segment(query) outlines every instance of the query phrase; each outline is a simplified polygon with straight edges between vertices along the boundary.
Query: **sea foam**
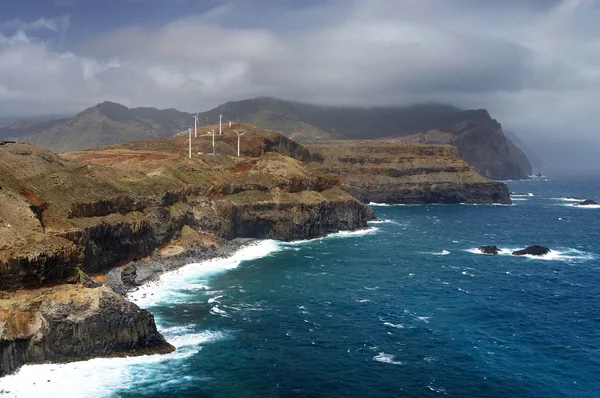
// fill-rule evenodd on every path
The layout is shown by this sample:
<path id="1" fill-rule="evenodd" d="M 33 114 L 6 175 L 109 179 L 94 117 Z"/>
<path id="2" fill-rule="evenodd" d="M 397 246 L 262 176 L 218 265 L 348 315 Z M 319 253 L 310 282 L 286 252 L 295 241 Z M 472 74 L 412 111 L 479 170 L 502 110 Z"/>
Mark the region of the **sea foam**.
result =
<path id="1" fill-rule="evenodd" d="M 562 250 L 551 250 L 548 254 L 541 256 L 528 255 L 520 256 L 514 256 L 511 254 L 515 251 L 523 249 L 525 247 L 520 247 L 518 248 L 499 248 L 498 256 L 509 256 L 540 260 L 560 261 L 571 262 L 587 261 L 595 259 L 594 255 L 575 249 L 569 248 Z M 464 251 L 475 254 L 490 256 L 483 253 L 477 248 L 471 248 Z"/>

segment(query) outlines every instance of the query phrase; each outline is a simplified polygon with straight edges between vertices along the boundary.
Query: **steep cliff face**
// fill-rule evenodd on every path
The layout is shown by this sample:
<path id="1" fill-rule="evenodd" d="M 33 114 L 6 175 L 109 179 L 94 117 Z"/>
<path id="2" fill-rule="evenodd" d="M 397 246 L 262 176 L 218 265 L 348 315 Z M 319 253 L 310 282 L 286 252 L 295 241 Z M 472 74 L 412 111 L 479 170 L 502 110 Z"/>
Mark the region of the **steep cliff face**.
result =
<path id="1" fill-rule="evenodd" d="M 157 332 L 153 315 L 115 293 L 107 286 L 88 288 L 78 285 L 63 285 L 52 288 L 18 292 L 13 295 L 0 297 L 0 377 L 9 373 L 26 363 L 38 363 L 77 360 L 97 356 L 111 356 L 134 355 L 171 352 L 175 349 Z"/>
<path id="2" fill-rule="evenodd" d="M 445 145 L 404 145 L 372 140 L 373 141 L 335 141 L 309 146 L 314 153 L 310 166 L 327 173 L 339 175 L 342 182 L 342 188 L 364 202 L 407 204 L 442 203 L 510 203 L 509 191 L 505 184 L 490 180 L 477 174 L 472 167 L 459 157 L 457 148 Z"/>
<path id="3" fill-rule="evenodd" d="M 501 125 L 484 110 L 462 112 L 457 114 L 447 127 L 440 128 L 408 136 L 395 138 L 387 141 L 398 143 L 447 144 L 457 147 L 460 155 L 466 162 L 475 167 L 476 171 L 484 176 L 498 180 L 519 179 L 527 179 L 532 173 L 532 168 L 525 154 L 504 135 Z"/>

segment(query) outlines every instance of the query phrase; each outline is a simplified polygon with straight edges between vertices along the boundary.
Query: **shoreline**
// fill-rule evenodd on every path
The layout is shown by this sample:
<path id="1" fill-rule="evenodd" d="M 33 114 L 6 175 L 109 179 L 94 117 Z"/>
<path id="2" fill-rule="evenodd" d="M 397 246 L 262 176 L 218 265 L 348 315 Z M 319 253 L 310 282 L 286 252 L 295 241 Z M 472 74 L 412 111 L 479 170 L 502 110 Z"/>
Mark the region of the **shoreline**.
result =
<path id="1" fill-rule="evenodd" d="M 132 262 L 120 267 L 114 267 L 105 274 L 107 284 L 117 293 L 122 295 L 127 299 L 128 294 L 137 290 L 141 287 L 148 284 L 159 281 L 161 276 L 169 272 L 174 271 L 189 264 L 196 263 L 200 263 L 211 260 L 230 257 L 246 246 L 261 241 L 260 239 L 250 238 L 236 238 L 232 240 L 223 239 L 218 246 L 211 246 L 207 247 L 195 246 L 188 248 L 183 252 L 174 256 L 166 257 L 162 257 L 159 255 L 154 255 L 149 259 L 144 259 Z M 135 270 L 134 279 L 135 283 L 125 283 L 123 280 L 123 272 L 126 267 L 131 267 Z"/>

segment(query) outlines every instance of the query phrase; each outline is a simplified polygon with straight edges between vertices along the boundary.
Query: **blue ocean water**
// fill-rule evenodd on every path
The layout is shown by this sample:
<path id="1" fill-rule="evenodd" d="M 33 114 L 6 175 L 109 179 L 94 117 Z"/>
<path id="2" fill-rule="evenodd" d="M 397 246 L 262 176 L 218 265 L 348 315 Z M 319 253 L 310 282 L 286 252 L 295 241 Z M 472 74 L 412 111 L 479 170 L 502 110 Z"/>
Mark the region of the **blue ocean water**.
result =
<path id="1" fill-rule="evenodd" d="M 591 397 L 600 396 L 600 207 L 575 208 L 570 197 L 600 199 L 600 181 L 564 180 L 509 182 L 512 191 L 532 194 L 516 198 L 513 206 L 376 206 L 376 215 L 380 220 L 367 232 L 337 235 L 311 241 L 288 243 L 267 241 L 238 253 L 235 258 L 194 265 L 165 276 L 159 285 L 147 287 L 132 297 L 154 313 L 164 335 L 179 349 L 171 355 L 118 359 L 101 359 L 65 365 L 26 366 L 18 375 L 0 380 L 0 385 L 22 397 L 46 392 L 45 396 L 200 397 L 439 397 Z M 554 252 L 543 258 L 513 257 L 508 252 L 533 244 L 548 245 Z M 473 250 L 482 245 L 498 245 L 506 254 L 487 256 Z"/>

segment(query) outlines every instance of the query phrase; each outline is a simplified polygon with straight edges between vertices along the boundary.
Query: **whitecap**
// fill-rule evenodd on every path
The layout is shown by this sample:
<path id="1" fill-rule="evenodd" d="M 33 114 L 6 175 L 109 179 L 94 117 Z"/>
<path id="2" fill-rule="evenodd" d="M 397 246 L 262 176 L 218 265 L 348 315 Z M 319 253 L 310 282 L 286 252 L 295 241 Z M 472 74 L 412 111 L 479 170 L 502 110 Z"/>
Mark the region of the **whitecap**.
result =
<path id="1" fill-rule="evenodd" d="M 402 324 L 395 324 L 388 322 L 384 322 L 383 324 L 390 327 L 400 329 L 402 329 L 406 327 Z"/>
<path id="2" fill-rule="evenodd" d="M 222 297 L 223 297 L 223 295 L 219 295 L 209 299 L 208 302 L 208 303 L 212 303 L 216 302 L 219 303 L 218 299 Z"/>
<path id="3" fill-rule="evenodd" d="M 395 361 L 395 356 L 391 354 L 383 353 L 385 352 L 380 352 L 379 354 L 373 357 L 373 360 L 379 362 L 397 365 L 403 365 L 403 362 L 399 361 Z"/>
<path id="4" fill-rule="evenodd" d="M 210 312 L 211 314 L 220 316 L 224 317 L 228 317 L 228 316 L 227 312 L 221 309 L 217 306 L 215 306 L 211 308 Z"/>
<path id="5" fill-rule="evenodd" d="M 552 249 L 548 254 L 541 256 L 528 255 L 518 256 L 513 256 L 513 252 L 525 248 L 523 247 L 516 248 L 499 248 L 498 256 L 505 256 L 520 257 L 529 259 L 557 261 L 565 261 L 569 262 L 574 261 L 587 261 L 595 259 L 595 255 L 576 249 L 569 248 L 562 250 L 558 250 Z M 465 249 L 466 252 L 483 255 L 490 256 L 483 253 L 477 248 Z"/>
<path id="6" fill-rule="evenodd" d="M 385 220 L 376 220 L 368 221 L 369 224 L 380 224 L 389 223 L 393 223 L 393 221 L 388 219 L 383 219 Z"/>
<path id="7" fill-rule="evenodd" d="M 592 205 L 580 205 L 577 203 L 569 203 L 567 204 L 563 204 L 563 206 L 571 207 L 575 208 L 586 209 L 600 209 L 600 204 Z"/>
<path id="8" fill-rule="evenodd" d="M 280 244 L 283 246 L 291 246 L 309 243 L 320 241 L 327 239 L 336 238 L 347 238 L 358 237 L 372 234 L 378 232 L 380 228 L 374 227 L 370 227 L 368 228 L 351 231 L 342 231 L 329 234 L 323 237 L 306 240 L 300 240 L 282 243 Z"/>

